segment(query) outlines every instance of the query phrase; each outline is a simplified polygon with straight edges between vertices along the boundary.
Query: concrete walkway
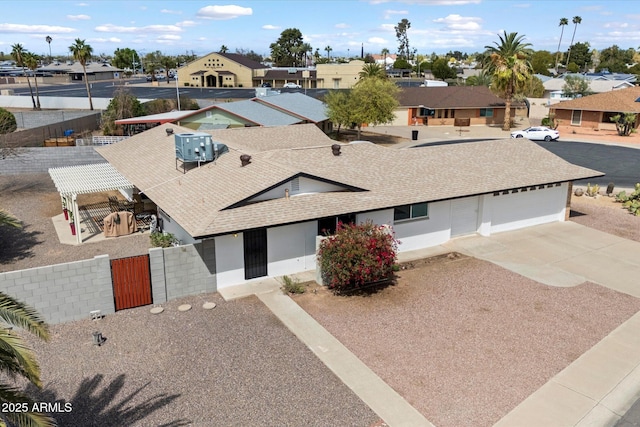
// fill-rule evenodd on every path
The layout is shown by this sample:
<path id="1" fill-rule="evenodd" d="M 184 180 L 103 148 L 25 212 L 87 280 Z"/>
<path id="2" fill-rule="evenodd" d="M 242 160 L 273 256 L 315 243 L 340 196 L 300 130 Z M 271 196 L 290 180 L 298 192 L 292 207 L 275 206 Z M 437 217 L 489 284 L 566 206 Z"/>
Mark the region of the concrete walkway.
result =
<path id="1" fill-rule="evenodd" d="M 640 298 L 640 286 L 637 279 L 640 273 L 640 243 L 628 240 L 570 222 L 562 222 L 542 225 L 485 237 L 476 235 L 457 238 L 441 246 L 399 254 L 399 258 L 402 262 L 455 251 L 494 263 L 529 278 L 551 286 L 574 286 L 588 281 Z M 631 407 L 640 396 L 640 320 L 639 313 L 628 320 L 526 399 L 495 425 L 500 427 L 553 426 L 613 426 Z M 432 424 L 419 413 L 294 302 L 280 291 L 281 284 L 273 278 L 219 290 L 225 300 L 256 294 L 293 333 L 302 341 L 348 386 L 390 426 L 428 426 Z M 316 272 L 310 271 L 297 276 L 301 281 L 314 280 Z"/>

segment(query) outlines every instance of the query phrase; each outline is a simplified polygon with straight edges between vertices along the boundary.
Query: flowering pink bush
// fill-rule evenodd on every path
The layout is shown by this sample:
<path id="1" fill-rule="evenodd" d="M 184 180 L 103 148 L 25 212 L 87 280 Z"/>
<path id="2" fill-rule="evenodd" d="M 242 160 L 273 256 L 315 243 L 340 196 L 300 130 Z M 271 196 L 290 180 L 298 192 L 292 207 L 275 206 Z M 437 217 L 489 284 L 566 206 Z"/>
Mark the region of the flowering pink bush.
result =
<path id="1" fill-rule="evenodd" d="M 329 237 L 322 241 L 319 250 L 318 257 L 324 283 L 336 291 L 342 291 L 356 289 L 366 284 L 391 278 L 395 262 L 398 242 L 385 227 L 374 225 L 371 221 L 360 225 L 339 223 L 335 235 Z"/>

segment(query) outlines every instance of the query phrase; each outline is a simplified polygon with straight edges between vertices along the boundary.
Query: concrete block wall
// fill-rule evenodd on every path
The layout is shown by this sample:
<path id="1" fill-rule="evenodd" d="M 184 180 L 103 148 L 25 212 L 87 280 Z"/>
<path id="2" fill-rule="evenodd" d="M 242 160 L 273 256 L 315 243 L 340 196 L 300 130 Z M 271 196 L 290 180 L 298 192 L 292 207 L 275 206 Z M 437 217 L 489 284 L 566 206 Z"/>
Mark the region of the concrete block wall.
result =
<path id="1" fill-rule="evenodd" d="M 152 292 L 152 299 L 154 304 L 160 304 L 167 301 L 167 294 L 165 274 L 164 251 L 162 248 L 151 248 L 149 251 L 150 271 Z"/>
<path id="2" fill-rule="evenodd" d="M 29 129 L 66 121 L 90 115 L 95 115 L 96 111 L 86 110 L 82 110 L 66 111 L 62 110 L 56 111 L 44 111 L 34 111 L 14 112 L 12 113 L 16 119 L 17 127 L 21 129 Z"/>
<path id="3" fill-rule="evenodd" d="M 49 168 L 79 165 L 99 163 L 106 163 L 106 160 L 97 153 L 92 146 L 80 146 L 78 147 L 39 147 L 19 148 L 17 155 L 2 159 L 0 157 L 0 175 L 8 175 L 34 173 L 47 173 Z"/>
<path id="4" fill-rule="evenodd" d="M 115 313 L 115 307 L 111 275 L 110 260 L 108 255 L 100 255 L 92 259 L 29 269 L 0 273 L 0 290 L 5 293 L 35 308 L 49 324 L 55 324 L 88 318 L 92 310 L 100 310 L 103 315 Z"/>
<path id="5" fill-rule="evenodd" d="M 194 244 L 168 248 L 163 249 L 164 255 L 164 263 L 166 298 L 170 300 L 186 296 L 217 291 L 215 271 L 215 251 L 214 240 L 210 239 Z M 153 283 L 154 288 L 159 284 Z"/>

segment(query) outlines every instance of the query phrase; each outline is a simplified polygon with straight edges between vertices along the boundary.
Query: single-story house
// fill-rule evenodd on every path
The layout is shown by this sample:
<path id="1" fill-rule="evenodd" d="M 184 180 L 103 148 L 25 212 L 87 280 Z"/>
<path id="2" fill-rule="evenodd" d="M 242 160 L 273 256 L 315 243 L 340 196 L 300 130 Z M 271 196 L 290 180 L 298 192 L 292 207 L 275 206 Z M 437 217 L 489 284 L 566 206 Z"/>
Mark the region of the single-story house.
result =
<path id="1" fill-rule="evenodd" d="M 404 126 L 409 125 L 457 125 L 463 122 L 467 122 L 463 125 L 503 125 L 505 109 L 505 101 L 491 92 L 489 88 L 482 86 L 445 86 L 441 87 L 408 87 L 401 90 L 399 96 L 399 106 L 395 113 L 396 118 L 391 124 Z M 513 102 L 512 107 L 512 117 L 521 114 L 526 115 L 526 108 L 519 108 L 520 104 Z"/>
<path id="2" fill-rule="evenodd" d="M 321 101 L 301 93 L 281 93 L 264 87 L 264 91 L 256 90 L 265 95 L 242 101 L 218 103 L 198 110 L 175 111 L 164 113 L 116 120 L 115 123 L 124 127 L 124 134 L 131 135 L 164 123 L 174 123 L 195 130 L 222 129 L 236 127 L 269 126 L 283 126 L 287 125 L 313 123 L 328 134 L 332 129 L 332 124 L 327 117 L 325 104 Z"/>
<path id="3" fill-rule="evenodd" d="M 615 124 L 611 122 L 610 118 L 621 113 L 640 113 L 640 87 L 634 86 L 624 89 L 614 90 L 552 104 L 549 111 L 561 124 L 596 129 L 615 129 Z M 637 128 L 640 122 L 640 114 L 639 114 L 634 127 Z"/>
<path id="4" fill-rule="evenodd" d="M 623 79 L 621 80 L 589 78 L 581 75 L 576 75 L 588 81 L 589 85 L 589 90 L 594 93 L 600 93 L 633 87 L 635 83 Z M 564 90 L 563 89 L 566 83 L 564 78 L 553 78 L 542 82 L 545 89 L 543 96 L 543 98 L 548 98 L 551 103 L 559 101 L 571 99 L 563 95 Z"/>
<path id="5" fill-rule="evenodd" d="M 88 81 L 112 80 L 124 77 L 124 70 L 113 66 L 108 63 L 100 62 L 90 62 L 85 65 L 87 78 Z M 39 70 L 44 73 L 50 73 L 54 75 L 61 75 L 66 76 L 65 81 L 73 82 L 84 81 L 84 71 L 82 66 L 78 61 L 66 64 L 60 63 L 47 65 Z"/>
<path id="6" fill-rule="evenodd" d="M 202 248 L 215 252 L 202 254 L 203 259 L 215 259 L 209 267 L 217 289 L 267 276 L 277 276 L 315 269 L 317 237 L 334 230 L 339 222 L 366 222 L 392 226 L 403 252 L 439 245 L 457 236 L 477 233 L 484 235 L 546 223 L 565 220 L 568 216 L 572 181 L 602 176 L 600 172 L 571 164 L 528 140 L 495 140 L 407 149 L 386 148 L 367 142 L 337 144 L 314 125 L 225 129 L 194 134 L 192 129 L 164 124 L 113 145 L 95 149 L 131 183 L 158 206 L 158 217 L 163 230 L 173 234 L 184 244 L 203 242 Z M 198 137 L 197 147 L 223 143 L 229 150 L 212 161 L 193 164 L 184 169 L 176 166 L 176 144 L 183 146 Z"/>

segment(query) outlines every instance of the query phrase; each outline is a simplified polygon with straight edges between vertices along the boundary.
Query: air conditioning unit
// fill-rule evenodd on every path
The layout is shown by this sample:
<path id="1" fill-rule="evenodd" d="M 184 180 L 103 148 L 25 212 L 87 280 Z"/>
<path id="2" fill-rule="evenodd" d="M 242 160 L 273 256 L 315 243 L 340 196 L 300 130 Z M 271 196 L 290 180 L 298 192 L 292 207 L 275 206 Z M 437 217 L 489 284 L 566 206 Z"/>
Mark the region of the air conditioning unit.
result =
<path id="1" fill-rule="evenodd" d="M 175 144 L 176 158 L 184 162 L 206 162 L 213 161 L 222 154 L 229 151 L 226 145 L 212 140 L 212 135 L 205 133 L 199 132 L 197 133 L 185 133 L 175 134 Z"/>

